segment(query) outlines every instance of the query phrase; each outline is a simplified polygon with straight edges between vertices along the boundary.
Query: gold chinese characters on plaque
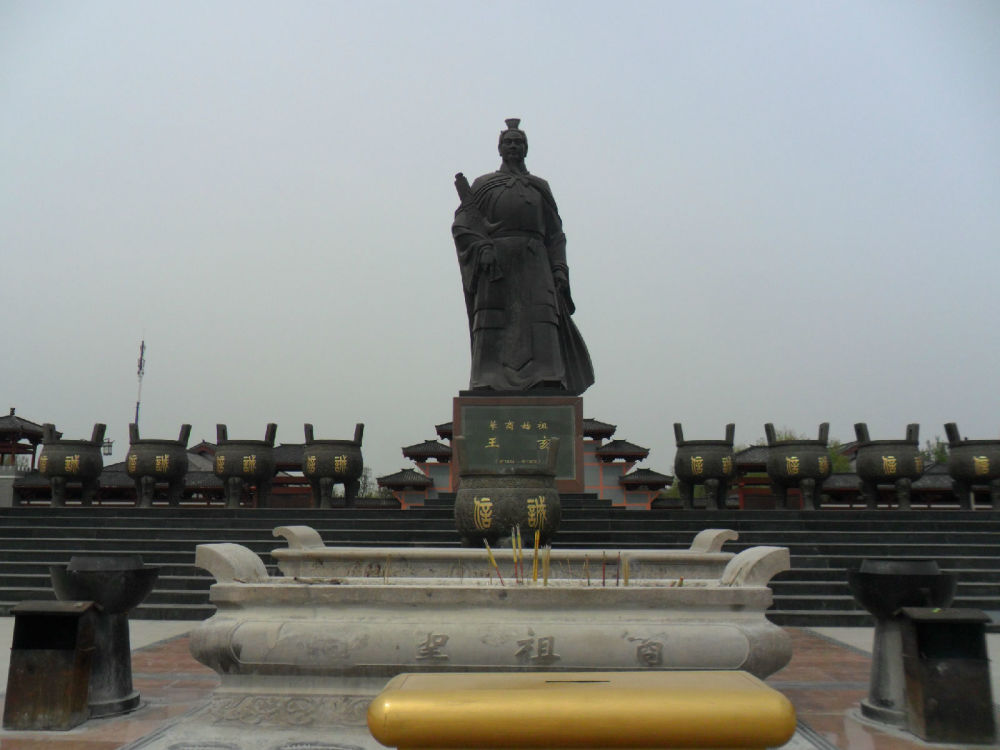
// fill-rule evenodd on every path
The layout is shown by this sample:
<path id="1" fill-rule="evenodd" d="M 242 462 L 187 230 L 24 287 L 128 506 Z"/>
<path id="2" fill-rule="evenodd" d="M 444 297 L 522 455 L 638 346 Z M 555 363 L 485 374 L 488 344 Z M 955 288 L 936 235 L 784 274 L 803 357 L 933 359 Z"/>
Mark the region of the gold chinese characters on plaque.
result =
<path id="1" fill-rule="evenodd" d="M 882 456 L 882 464 L 883 472 L 888 476 L 896 475 L 897 470 L 897 458 L 894 456 Z"/>
<path id="2" fill-rule="evenodd" d="M 800 470 L 800 458 L 792 455 L 791 457 L 786 457 L 786 471 L 788 475 L 793 476 L 798 474 Z"/>
<path id="3" fill-rule="evenodd" d="M 154 456 L 154 469 L 156 473 L 166 473 L 169 469 L 169 454 L 163 454 Z"/>
<path id="4" fill-rule="evenodd" d="M 80 468 L 80 454 L 73 454 L 75 455 L 66 456 L 64 460 L 64 471 L 68 474 L 75 474 L 79 472 Z"/>
<path id="5" fill-rule="evenodd" d="M 691 462 L 691 473 L 696 476 L 701 475 L 704 471 L 704 458 L 701 456 L 692 456 L 690 460 Z"/>

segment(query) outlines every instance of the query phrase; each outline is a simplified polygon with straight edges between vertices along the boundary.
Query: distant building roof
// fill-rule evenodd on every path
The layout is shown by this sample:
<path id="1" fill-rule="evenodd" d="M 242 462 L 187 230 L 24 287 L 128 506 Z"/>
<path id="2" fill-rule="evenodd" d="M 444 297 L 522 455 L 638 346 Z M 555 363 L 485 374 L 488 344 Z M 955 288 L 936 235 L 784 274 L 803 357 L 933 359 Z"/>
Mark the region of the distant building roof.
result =
<path id="1" fill-rule="evenodd" d="M 41 442 L 43 435 L 43 430 L 42 426 L 29 420 L 16 416 L 14 407 L 10 407 L 9 415 L 0 417 L 0 440 L 12 442 L 17 442 L 21 440 L 26 440 L 33 443 Z"/>
<path id="2" fill-rule="evenodd" d="M 453 422 L 447 422 L 436 425 L 435 428 L 438 435 L 441 439 L 448 440 L 450 441 L 453 437 Z"/>
<path id="3" fill-rule="evenodd" d="M 203 440 L 188 449 L 189 453 L 195 453 L 201 455 L 209 455 L 214 456 L 216 452 L 217 448 L 216 444 Z"/>
<path id="4" fill-rule="evenodd" d="M 422 489 L 428 487 L 433 486 L 433 481 L 425 475 L 413 469 L 405 468 L 400 471 L 393 474 L 380 477 L 376 479 L 378 486 L 382 487 L 403 489 L 408 488 Z"/>
<path id="5" fill-rule="evenodd" d="M 276 468 L 279 470 L 301 470 L 303 454 L 304 443 L 296 444 L 284 444 L 276 445 L 273 449 L 273 454 Z"/>
<path id="6" fill-rule="evenodd" d="M 583 423 L 583 433 L 585 437 L 596 439 L 609 439 L 617 429 L 617 425 L 608 424 L 596 419 L 584 418 Z"/>
<path id="7" fill-rule="evenodd" d="M 452 449 L 448 446 L 440 442 L 432 440 L 427 440 L 421 443 L 402 448 L 402 452 L 405 457 L 411 460 L 418 461 L 425 461 L 432 458 L 444 463 L 449 462 L 452 456 Z"/>
<path id="8" fill-rule="evenodd" d="M 641 460 L 647 457 L 649 453 L 649 449 L 633 444 L 625 440 L 613 440 L 599 447 L 595 452 L 597 456 L 607 463 L 617 458 L 629 460 Z"/>
<path id="9" fill-rule="evenodd" d="M 674 480 L 673 476 L 667 475 L 645 468 L 639 468 L 619 478 L 619 484 L 624 487 L 645 487 L 651 490 L 658 490 L 671 485 Z"/>
<path id="10" fill-rule="evenodd" d="M 737 468 L 745 471 L 750 470 L 763 470 L 766 466 L 768 454 L 768 447 L 765 445 L 754 445 L 738 451 L 734 455 L 734 461 Z"/>

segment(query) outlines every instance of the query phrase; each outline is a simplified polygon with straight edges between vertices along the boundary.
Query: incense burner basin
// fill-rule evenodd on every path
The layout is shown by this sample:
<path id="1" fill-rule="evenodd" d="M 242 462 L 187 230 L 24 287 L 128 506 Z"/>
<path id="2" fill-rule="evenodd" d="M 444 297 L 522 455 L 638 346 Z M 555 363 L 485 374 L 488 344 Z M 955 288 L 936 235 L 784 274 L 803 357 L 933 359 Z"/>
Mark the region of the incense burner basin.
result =
<path id="1" fill-rule="evenodd" d="M 784 667 L 791 655 L 790 637 L 763 616 L 773 599 L 767 581 L 790 565 L 787 548 L 753 547 L 736 555 L 719 551 L 723 542 L 738 535 L 726 530 L 703 531 L 688 550 L 556 550 L 539 552 L 537 580 L 533 550 L 525 549 L 521 573 L 516 573 L 511 548 L 494 549 L 495 569 L 484 550 L 453 548 L 327 548 L 313 528 L 298 526 L 275 529 L 289 544 L 272 552 L 283 575 L 270 577 L 259 556 L 236 544 L 199 545 L 195 562 L 216 577 L 210 596 L 218 612 L 191 632 L 190 648 L 194 657 L 219 673 L 222 682 L 207 710 L 213 721 L 254 721 L 260 712 L 294 710 L 313 726 L 361 723 L 368 703 L 390 678 L 405 671 L 453 671 L 741 669 L 763 678 Z"/>
<path id="2" fill-rule="evenodd" d="M 257 486 L 258 506 L 266 508 L 269 504 L 272 479 L 275 473 L 275 464 L 273 453 L 277 427 L 276 423 L 268 423 L 264 440 L 229 440 L 227 426 L 223 424 L 217 424 L 217 446 L 215 455 L 214 474 L 224 482 L 226 503 L 227 507 L 234 508 L 239 506 L 245 483 Z"/>

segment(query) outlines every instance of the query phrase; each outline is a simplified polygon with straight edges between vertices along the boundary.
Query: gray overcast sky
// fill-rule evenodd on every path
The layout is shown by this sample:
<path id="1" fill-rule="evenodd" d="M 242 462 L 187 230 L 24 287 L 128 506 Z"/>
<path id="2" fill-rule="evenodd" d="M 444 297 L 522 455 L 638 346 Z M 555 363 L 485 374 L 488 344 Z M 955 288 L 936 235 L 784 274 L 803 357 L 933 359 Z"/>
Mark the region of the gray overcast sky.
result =
<path id="1" fill-rule="evenodd" d="M 954 419 L 969 437 L 998 437 L 1000 216 L 1000 4 L 994 2 L 791 2 L 376 2 L 48 2 L 0 0 L 0 247 L 4 316 L 0 394 L 26 418 L 54 422 L 70 437 L 87 437 L 95 420 L 107 422 L 121 460 L 134 407 L 138 342 L 149 345 L 140 424 L 145 437 L 173 437 L 183 421 L 194 424 L 192 440 L 214 439 L 216 422 L 226 422 L 233 437 L 262 438 L 267 421 L 277 421 L 279 442 L 302 442 L 302 422 L 314 422 L 318 437 L 350 437 L 356 420 L 367 423 L 364 454 L 377 476 L 405 466 L 399 447 L 434 437 L 433 425 L 451 419 L 451 398 L 468 385 L 468 332 L 450 229 L 456 171 L 474 176 L 497 168 L 496 139 L 506 117 L 520 116 L 531 145 L 527 167 L 550 181 L 564 221 L 578 323 L 594 360 L 598 381 L 585 395 L 584 414 L 619 425 L 618 436 L 651 448 L 649 468 L 672 471 L 674 420 L 692 437 L 722 438 L 724 423 L 736 421 L 738 442 L 755 441 L 768 421 L 811 435 L 827 420 L 834 438 L 853 439 L 853 422 L 866 420 L 875 438 L 902 436 L 906 422 L 919 421 L 926 439 Z"/>

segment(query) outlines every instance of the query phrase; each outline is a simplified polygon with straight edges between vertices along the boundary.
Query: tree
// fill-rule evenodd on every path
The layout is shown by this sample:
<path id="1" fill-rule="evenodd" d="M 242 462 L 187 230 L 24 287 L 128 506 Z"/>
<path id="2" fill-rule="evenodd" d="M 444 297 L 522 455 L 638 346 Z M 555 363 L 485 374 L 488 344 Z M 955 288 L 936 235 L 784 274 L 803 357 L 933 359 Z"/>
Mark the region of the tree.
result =
<path id="1" fill-rule="evenodd" d="M 935 436 L 933 443 L 930 439 L 925 441 L 925 446 L 920 452 L 928 466 L 947 463 L 949 452 L 948 443 L 942 441 L 939 436 Z"/>

